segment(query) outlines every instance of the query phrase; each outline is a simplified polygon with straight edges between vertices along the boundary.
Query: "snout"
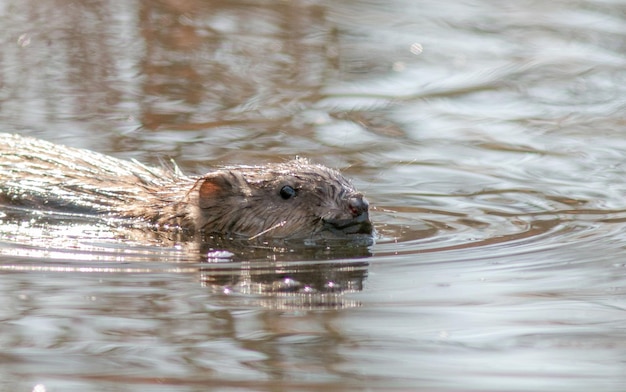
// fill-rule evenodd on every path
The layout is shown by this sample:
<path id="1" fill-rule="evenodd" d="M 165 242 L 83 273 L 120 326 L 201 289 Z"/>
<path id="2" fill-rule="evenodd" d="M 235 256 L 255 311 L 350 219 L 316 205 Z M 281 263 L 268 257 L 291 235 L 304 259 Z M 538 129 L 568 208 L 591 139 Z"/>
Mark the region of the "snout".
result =
<path id="1" fill-rule="evenodd" d="M 368 201 L 360 194 L 356 194 L 348 199 L 348 207 L 351 213 L 355 218 L 365 213 L 366 214 L 368 213 L 369 205 Z"/>
<path id="2" fill-rule="evenodd" d="M 366 234 L 371 235 L 373 232 L 373 227 L 369 217 L 369 204 L 365 198 L 360 194 L 353 194 L 347 200 L 347 209 L 351 217 L 345 218 L 346 217 L 335 219 L 327 219 L 324 222 L 331 231 L 340 232 L 343 234 Z"/>

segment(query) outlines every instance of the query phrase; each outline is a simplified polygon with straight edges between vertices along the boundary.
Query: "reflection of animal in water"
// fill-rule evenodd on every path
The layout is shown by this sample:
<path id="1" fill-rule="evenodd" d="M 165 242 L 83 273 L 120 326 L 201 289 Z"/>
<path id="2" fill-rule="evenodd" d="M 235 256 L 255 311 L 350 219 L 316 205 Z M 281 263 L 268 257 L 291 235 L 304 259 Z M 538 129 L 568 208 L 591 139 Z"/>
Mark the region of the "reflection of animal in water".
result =
<path id="1" fill-rule="evenodd" d="M 0 202 L 36 208 L 72 212 L 105 214 L 147 220 L 160 229 L 179 228 L 189 232 L 215 233 L 252 238 L 276 238 L 285 239 L 371 237 L 373 230 L 368 211 L 368 203 L 339 172 L 298 158 L 289 162 L 256 166 L 225 167 L 198 177 L 185 176 L 177 170 L 149 167 L 135 161 L 126 161 L 90 151 L 57 145 L 42 140 L 0 133 Z"/>
<path id="2" fill-rule="evenodd" d="M 212 265 L 201 269 L 201 283 L 213 292 L 226 293 L 252 294 L 250 301 L 266 307 L 287 309 L 308 308 L 320 309 L 325 308 L 346 308 L 360 306 L 359 301 L 354 298 L 346 298 L 345 294 L 358 292 L 362 291 L 367 275 L 369 264 L 364 261 L 312 263 L 295 263 L 289 261 L 269 265 L 262 263 L 256 266 L 248 264 L 223 264 L 216 270 Z"/>

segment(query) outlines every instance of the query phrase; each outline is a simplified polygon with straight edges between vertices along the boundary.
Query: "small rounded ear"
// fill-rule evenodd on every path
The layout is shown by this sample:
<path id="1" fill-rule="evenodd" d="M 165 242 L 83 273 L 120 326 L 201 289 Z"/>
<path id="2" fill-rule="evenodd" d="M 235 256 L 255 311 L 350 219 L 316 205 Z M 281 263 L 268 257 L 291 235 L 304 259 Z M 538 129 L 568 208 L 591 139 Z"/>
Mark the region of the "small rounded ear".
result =
<path id="1" fill-rule="evenodd" d="M 223 200 L 225 197 L 233 195 L 234 189 L 233 185 L 225 172 L 216 172 L 198 180 L 198 200 L 200 208 L 207 208 L 213 206 Z"/>

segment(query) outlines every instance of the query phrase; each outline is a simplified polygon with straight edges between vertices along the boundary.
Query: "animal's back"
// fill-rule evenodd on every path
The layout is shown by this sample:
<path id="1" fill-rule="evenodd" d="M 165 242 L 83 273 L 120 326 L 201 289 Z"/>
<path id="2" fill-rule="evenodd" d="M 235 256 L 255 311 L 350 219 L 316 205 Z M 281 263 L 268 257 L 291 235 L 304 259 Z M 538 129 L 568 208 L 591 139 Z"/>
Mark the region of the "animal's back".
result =
<path id="1" fill-rule="evenodd" d="M 91 151 L 63 146 L 37 139 L 9 134 L 0 134 L 0 202 L 27 206 L 35 208 L 56 209 L 75 212 L 92 212 L 96 213 L 116 211 L 131 201 L 144 202 L 148 189 L 161 189 L 175 181 L 178 176 L 175 172 L 146 166 L 134 161 L 126 161 Z"/>

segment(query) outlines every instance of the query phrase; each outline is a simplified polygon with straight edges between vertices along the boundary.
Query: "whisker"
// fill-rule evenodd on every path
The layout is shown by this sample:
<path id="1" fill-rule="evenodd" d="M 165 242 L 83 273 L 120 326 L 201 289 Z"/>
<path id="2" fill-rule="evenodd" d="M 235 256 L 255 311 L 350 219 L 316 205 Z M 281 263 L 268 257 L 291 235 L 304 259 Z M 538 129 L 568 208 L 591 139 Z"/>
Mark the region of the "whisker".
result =
<path id="1" fill-rule="evenodd" d="M 269 228 L 249 238 L 248 240 L 252 240 L 257 238 L 262 235 L 270 231 L 280 227 L 283 227 L 287 222 L 288 221 L 284 220 Z"/>

